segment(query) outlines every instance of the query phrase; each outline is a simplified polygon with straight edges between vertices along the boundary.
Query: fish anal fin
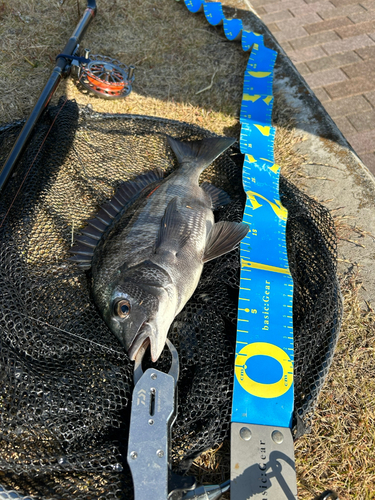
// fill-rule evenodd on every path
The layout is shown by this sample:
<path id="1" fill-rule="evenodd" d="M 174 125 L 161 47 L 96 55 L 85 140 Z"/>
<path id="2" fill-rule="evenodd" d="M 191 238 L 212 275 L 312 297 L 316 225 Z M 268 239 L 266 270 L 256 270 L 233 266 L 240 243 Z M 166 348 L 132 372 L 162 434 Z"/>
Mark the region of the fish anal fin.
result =
<path id="1" fill-rule="evenodd" d="M 234 249 L 246 235 L 249 229 L 248 225 L 242 222 L 241 223 L 225 221 L 222 221 L 214 224 L 208 236 L 205 250 L 203 258 L 203 263 L 216 258 Z"/>
<path id="2" fill-rule="evenodd" d="M 78 243 L 69 249 L 69 253 L 71 253 L 87 260 L 92 258 L 94 251 L 94 249 L 82 244 Z"/>
<path id="3" fill-rule="evenodd" d="M 213 210 L 214 209 L 216 209 L 220 207 L 220 206 L 227 205 L 231 200 L 228 194 L 223 190 L 207 182 L 203 182 L 200 187 L 210 196 L 212 203 Z"/>

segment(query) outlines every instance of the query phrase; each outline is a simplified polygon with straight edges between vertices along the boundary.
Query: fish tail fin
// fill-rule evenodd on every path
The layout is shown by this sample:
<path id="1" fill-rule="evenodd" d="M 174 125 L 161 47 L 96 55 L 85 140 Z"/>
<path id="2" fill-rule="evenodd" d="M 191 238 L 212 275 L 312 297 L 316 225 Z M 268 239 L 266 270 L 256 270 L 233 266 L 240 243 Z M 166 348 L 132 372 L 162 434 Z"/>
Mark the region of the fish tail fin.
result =
<path id="1" fill-rule="evenodd" d="M 168 141 L 177 158 L 180 165 L 189 164 L 189 168 L 193 164 L 195 169 L 200 173 L 204 171 L 211 163 L 236 141 L 236 139 L 224 137 L 217 137 L 205 138 L 201 140 L 182 142 L 171 137 L 167 136 Z"/>

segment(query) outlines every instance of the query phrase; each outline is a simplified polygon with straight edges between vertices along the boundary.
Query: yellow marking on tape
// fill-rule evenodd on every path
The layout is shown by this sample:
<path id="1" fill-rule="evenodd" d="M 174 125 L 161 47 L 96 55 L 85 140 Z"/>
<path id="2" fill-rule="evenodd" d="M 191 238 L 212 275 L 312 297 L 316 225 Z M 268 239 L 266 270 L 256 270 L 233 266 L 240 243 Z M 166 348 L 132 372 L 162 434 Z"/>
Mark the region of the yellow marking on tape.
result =
<path id="1" fill-rule="evenodd" d="M 247 342 L 237 341 L 236 343 L 240 344 L 244 344 L 247 345 Z M 241 330 L 236 330 L 239 332 L 241 332 Z M 249 332 L 244 332 L 247 333 Z"/>
<path id="2" fill-rule="evenodd" d="M 249 320 L 243 319 L 238 319 L 238 321 L 247 322 L 249 322 Z"/>
<path id="3" fill-rule="evenodd" d="M 256 209 L 262 206 L 263 205 L 258 202 L 253 194 L 249 194 L 253 192 L 250 191 L 248 192 L 247 192 L 250 202 L 252 206 L 252 209 Z"/>
<path id="4" fill-rule="evenodd" d="M 241 297 L 239 297 L 239 300 L 250 301 L 250 299 Z"/>
<path id="5" fill-rule="evenodd" d="M 272 344 L 260 342 L 256 342 L 247 345 L 241 349 L 240 353 L 236 353 L 235 370 L 235 374 L 238 382 L 245 391 L 252 395 L 263 398 L 276 398 L 281 396 L 289 390 L 293 381 L 293 361 L 285 351 L 279 347 Z M 251 357 L 261 355 L 271 357 L 281 364 L 283 371 L 282 375 L 278 381 L 272 384 L 258 382 L 250 378 L 246 372 L 246 367 Z"/>
<path id="6" fill-rule="evenodd" d="M 251 279 L 249 278 L 241 277 L 242 280 L 247 280 L 251 281 Z"/>
<path id="7" fill-rule="evenodd" d="M 243 94 L 243 100 L 246 101 L 256 102 L 261 96 L 259 95 L 257 95 Z"/>
<path id="8" fill-rule="evenodd" d="M 248 73 L 252 76 L 256 78 L 264 78 L 270 75 L 271 73 L 271 72 L 253 71 L 248 71 Z"/>
<path id="9" fill-rule="evenodd" d="M 271 127 L 269 126 L 265 126 L 259 125 L 254 123 L 254 125 L 264 136 L 268 136 L 270 135 Z"/>
<path id="10" fill-rule="evenodd" d="M 273 98 L 273 96 L 268 96 L 262 100 L 267 104 L 268 105 L 269 105 Z"/>
<path id="11" fill-rule="evenodd" d="M 240 290 L 243 290 L 250 291 L 252 290 L 247 288 L 241 287 L 240 286 Z"/>
<path id="12" fill-rule="evenodd" d="M 256 162 L 256 160 L 252 155 L 248 154 L 244 155 L 246 156 L 246 160 L 250 163 L 252 163 Z"/>
<path id="13" fill-rule="evenodd" d="M 286 269 L 278 267 L 254 262 L 245 260 L 246 259 L 241 258 L 241 268 L 248 267 L 256 269 L 260 269 L 285 274 L 290 274 L 290 273 L 289 269 Z"/>
<path id="14" fill-rule="evenodd" d="M 270 166 L 270 170 L 275 173 L 277 173 L 279 171 L 280 167 L 279 165 L 275 164 L 271 167 Z"/>
<path id="15" fill-rule="evenodd" d="M 247 194 L 250 202 L 252 206 L 252 209 L 256 209 L 262 206 L 264 206 L 257 201 L 256 197 L 258 197 L 264 200 L 268 203 L 269 203 L 271 207 L 277 216 L 281 219 L 285 221 L 287 220 L 287 215 L 288 213 L 286 208 L 282 206 L 281 202 L 278 200 L 274 200 L 274 202 L 272 202 L 260 194 L 253 191 L 247 191 Z"/>

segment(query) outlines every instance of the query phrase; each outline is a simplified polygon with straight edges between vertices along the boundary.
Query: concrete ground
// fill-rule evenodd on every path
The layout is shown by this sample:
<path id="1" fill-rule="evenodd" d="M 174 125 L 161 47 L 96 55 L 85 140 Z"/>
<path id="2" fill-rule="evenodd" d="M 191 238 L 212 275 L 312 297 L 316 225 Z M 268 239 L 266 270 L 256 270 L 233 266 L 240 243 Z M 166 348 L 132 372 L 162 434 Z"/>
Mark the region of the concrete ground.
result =
<path id="1" fill-rule="evenodd" d="M 375 176 L 375 0 L 250 0 L 245 3 L 250 4 L 272 33 L 327 111 L 347 140 L 370 171 Z"/>

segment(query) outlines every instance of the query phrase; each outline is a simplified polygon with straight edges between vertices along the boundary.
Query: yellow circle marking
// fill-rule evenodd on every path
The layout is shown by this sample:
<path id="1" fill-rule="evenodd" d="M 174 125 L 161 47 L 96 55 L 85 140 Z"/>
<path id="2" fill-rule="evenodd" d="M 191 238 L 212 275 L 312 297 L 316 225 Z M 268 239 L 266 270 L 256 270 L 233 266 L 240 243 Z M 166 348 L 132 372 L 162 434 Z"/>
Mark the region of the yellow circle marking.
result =
<path id="1" fill-rule="evenodd" d="M 287 392 L 291 386 L 293 381 L 293 363 L 285 351 L 279 347 L 269 343 L 259 342 L 248 344 L 237 354 L 235 364 L 235 373 L 238 381 L 243 389 L 250 394 L 262 398 L 276 398 L 281 396 Z M 246 364 L 250 358 L 257 355 L 261 355 L 268 356 L 276 360 L 281 364 L 283 371 L 282 377 L 277 382 L 269 384 L 256 382 L 249 377 L 246 373 Z"/>

